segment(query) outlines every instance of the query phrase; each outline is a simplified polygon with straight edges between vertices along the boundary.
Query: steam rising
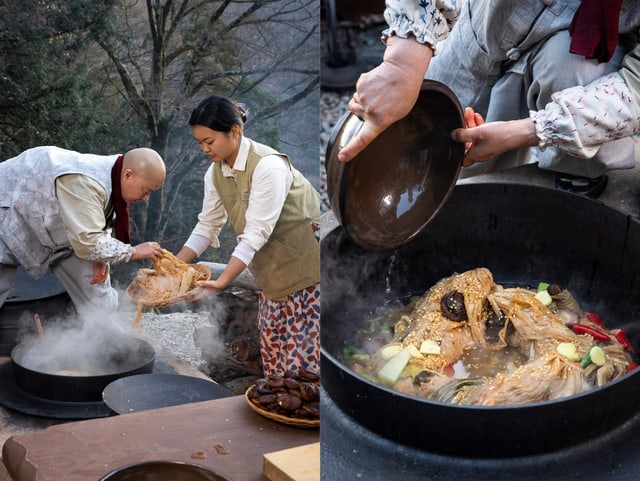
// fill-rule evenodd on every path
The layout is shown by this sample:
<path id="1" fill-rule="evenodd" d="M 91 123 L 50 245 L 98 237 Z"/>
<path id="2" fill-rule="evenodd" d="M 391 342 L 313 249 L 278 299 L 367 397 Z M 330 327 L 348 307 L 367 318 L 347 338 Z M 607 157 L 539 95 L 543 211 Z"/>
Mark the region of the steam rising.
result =
<path id="1" fill-rule="evenodd" d="M 23 311 L 18 324 L 23 327 L 17 338 L 18 345 L 12 353 L 13 361 L 25 368 L 44 373 L 68 376 L 93 376 L 123 372 L 123 366 L 137 363 L 132 358 L 148 357 L 149 343 L 160 356 L 164 350 L 171 356 L 179 356 L 188 350 L 189 362 L 195 364 L 194 357 L 202 356 L 198 361 L 224 354 L 229 348 L 225 340 L 225 331 L 228 327 L 227 315 L 234 310 L 234 296 L 214 295 L 193 303 L 186 303 L 182 306 L 176 306 L 175 310 L 206 312 L 208 325 L 196 328 L 193 322 L 193 315 L 182 318 L 179 312 L 172 311 L 166 315 L 156 315 L 148 313 L 147 326 L 144 317 L 140 329 L 134 327 L 135 312 L 136 306 L 129 301 L 125 291 L 119 290 L 120 307 L 116 310 L 100 311 L 80 314 L 64 312 L 55 313 L 39 311 L 34 304 L 31 312 Z M 40 337 L 36 331 L 34 316 L 36 312 L 41 319 L 44 335 Z M 181 338 L 177 353 L 172 338 Z"/>
<path id="2" fill-rule="evenodd" d="M 131 328 L 127 328 L 114 314 L 101 313 L 97 312 L 93 315 L 75 319 L 70 319 L 47 325 L 42 336 L 32 336 L 24 340 L 13 354 L 14 360 L 24 367 L 32 370 L 54 374 L 96 375 L 107 374 L 129 369 L 132 361 L 139 357 L 139 350 L 142 345 L 131 333 Z"/>

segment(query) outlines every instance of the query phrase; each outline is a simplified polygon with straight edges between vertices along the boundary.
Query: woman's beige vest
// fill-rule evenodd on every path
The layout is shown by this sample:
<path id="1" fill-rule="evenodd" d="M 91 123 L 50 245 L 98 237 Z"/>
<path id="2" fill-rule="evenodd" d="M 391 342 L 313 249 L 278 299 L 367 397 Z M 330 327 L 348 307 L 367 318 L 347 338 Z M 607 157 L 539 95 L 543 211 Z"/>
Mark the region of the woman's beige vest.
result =
<path id="1" fill-rule="evenodd" d="M 312 223 L 319 223 L 320 206 L 318 193 L 305 177 L 291 165 L 289 158 L 264 145 L 251 141 L 245 172 L 237 172 L 236 180 L 223 176 L 220 163 L 215 163 L 213 171 L 213 179 L 214 185 L 219 194 L 232 226 L 238 236 L 244 231 L 254 170 L 262 158 L 268 155 L 279 155 L 287 161 L 293 175 L 293 182 L 276 225 L 266 244 L 258 250 L 248 267 L 259 283 L 265 296 L 270 299 L 277 299 L 320 282 L 320 253 L 319 244 L 311 227 Z"/>

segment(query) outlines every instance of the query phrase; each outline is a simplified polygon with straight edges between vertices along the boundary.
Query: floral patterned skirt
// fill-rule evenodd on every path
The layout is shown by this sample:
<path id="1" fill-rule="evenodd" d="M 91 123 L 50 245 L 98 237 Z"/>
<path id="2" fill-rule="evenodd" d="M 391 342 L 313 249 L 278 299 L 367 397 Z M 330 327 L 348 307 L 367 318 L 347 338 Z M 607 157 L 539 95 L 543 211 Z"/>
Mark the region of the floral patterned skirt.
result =
<path id="1" fill-rule="evenodd" d="M 260 290 L 259 297 L 259 304 L 258 321 L 260 333 L 261 352 L 265 377 L 271 374 L 282 375 L 288 370 L 297 370 L 300 366 L 320 373 L 320 283 L 292 293 L 281 299 L 267 299 Z M 313 225 L 314 229 L 317 234 L 317 226 Z"/>
<path id="2" fill-rule="evenodd" d="M 261 336 L 261 350 L 264 375 L 274 374 L 283 375 L 286 370 L 295 370 L 299 367 L 304 367 L 320 373 L 320 283 L 291 294 L 284 299 L 269 300 L 265 298 L 261 291 L 259 295 L 259 310 L 258 319 Z"/>

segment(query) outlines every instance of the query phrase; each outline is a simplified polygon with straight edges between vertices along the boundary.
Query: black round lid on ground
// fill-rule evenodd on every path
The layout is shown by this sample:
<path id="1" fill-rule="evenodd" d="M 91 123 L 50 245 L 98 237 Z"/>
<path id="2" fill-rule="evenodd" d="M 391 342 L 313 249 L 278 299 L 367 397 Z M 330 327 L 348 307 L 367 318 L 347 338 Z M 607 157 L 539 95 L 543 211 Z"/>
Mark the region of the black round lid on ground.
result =
<path id="1" fill-rule="evenodd" d="M 107 385 L 103 392 L 104 403 L 115 413 L 121 414 L 209 400 L 233 396 L 230 390 L 214 382 L 201 378 L 176 374 L 152 373 L 154 374 L 140 374 L 121 378 Z"/>
<path id="2" fill-rule="evenodd" d="M 17 387 L 13 370 L 13 366 L 10 362 L 0 363 L 0 404 L 19 413 L 46 418 L 68 420 L 78 420 L 98 418 L 110 416 L 111 412 L 104 402 L 100 401 L 94 402 L 73 402 L 59 401 L 43 398 L 26 392 Z"/>

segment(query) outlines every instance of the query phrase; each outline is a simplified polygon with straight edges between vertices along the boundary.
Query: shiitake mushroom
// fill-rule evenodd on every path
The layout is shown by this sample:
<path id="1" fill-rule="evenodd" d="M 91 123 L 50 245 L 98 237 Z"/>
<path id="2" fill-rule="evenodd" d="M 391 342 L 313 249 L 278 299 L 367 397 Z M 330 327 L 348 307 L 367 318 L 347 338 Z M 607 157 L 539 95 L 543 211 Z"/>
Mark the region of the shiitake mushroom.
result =
<path id="1" fill-rule="evenodd" d="M 414 385 L 419 385 L 421 384 L 430 382 L 431 378 L 435 375 L 433 371 L 424 370 L 420 372 L 413 378 L 413 381 Z"/>
<path id="2" fill-rule="evenodd" d="M 290 417 L 304 419 L 319 419 L 319 399 L 320 395 L 319 380 L 319 375 L 310 369 L 301 369 L 296 371 L 288 370 L 282 375 L 272 375 L 256 381 L 248 393 L 249 400 L 265 410 Z"/>
<path id="3" fill-rule="evenodd" d="M 318 373 L 314 371 L 307 368 L 301 367 L 298 371 L 298 378 L 304 381 L 318 382 L 320 378 L 319 377 Z"/>
<path id="4" fill-rule="evenodd" d="M 442 313 L 446 318 L 455 322 L 463 322 L 468 320 L 464 299 L 464 294 L 455 290 L 451 290 L 443 295 L 440 302 L 440 305 Z"/>
<path id="5" fill-rule="evenodd" d="M 319 399 L 320 393 L 320 389 L 318 385 L 314 383 L 309 382 L 305 382 L 300 385 L 300 396 L 303 400 L 308 401 L 315 401 Z"/>
<path id="6" fill-rule="evenodd" d="M 295 411 L 302 406 L 302 400 L 298 397 L 294 395 L 281 393 L 277 397 L 277 402 L 278 406 L 287 411 Z"/>
<path id="7" fill-rule="evenodd" d="M 485 323 L 485 338 L 489 343 L 494 344 L 499 341 L 499 333 L 504 327 L 506 321 L 506 317 L 505 313 L 501 311 L 499 314 L 492 310 L 490 310 L 487 315 Z"/>

